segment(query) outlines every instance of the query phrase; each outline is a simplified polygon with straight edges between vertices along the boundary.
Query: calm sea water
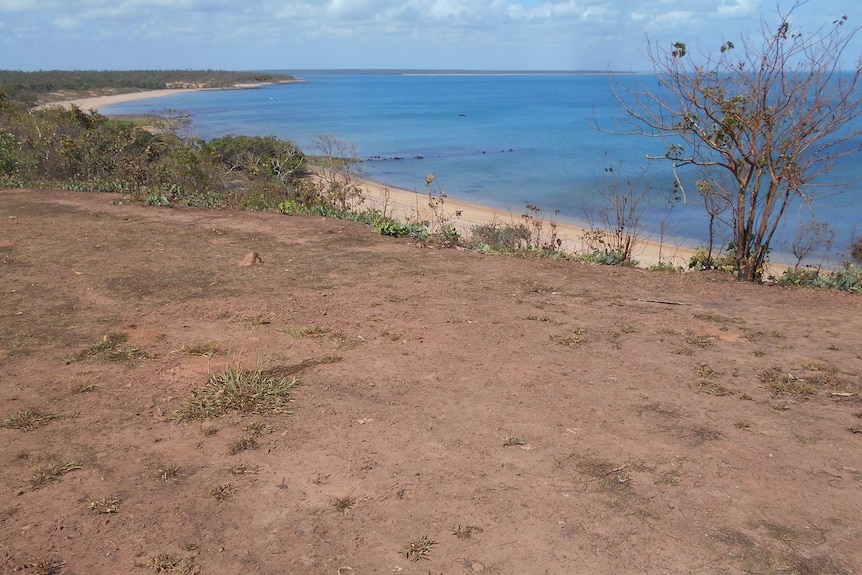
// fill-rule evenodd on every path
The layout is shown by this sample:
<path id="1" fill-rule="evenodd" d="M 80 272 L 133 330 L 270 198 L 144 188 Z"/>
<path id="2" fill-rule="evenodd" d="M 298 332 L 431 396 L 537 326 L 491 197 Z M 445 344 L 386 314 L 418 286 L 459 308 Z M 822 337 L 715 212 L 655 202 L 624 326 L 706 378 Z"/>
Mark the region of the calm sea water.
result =
<path id="1" fill-rule="evenodd" d="M 508 210 L 517 217 L 525 211 L 525 203 L 537 204 L 547 215 L 559 211 L 560 220 L 585 223 L 584 206 L 596 203 L 598 190 L 614 185 L 606 168 L 612 167 L 620 185 L 649 186 L 651 201 L 644 211 L 643 236 L 658 240 L 662 227 L 666 236 L 695 246 L 707 240 L 707 226 L 702 206 L 692 183 L 686 186 L 689 204 L 669 202 L 674 177 L 667 163 L 646 160 L 646 155 L 660 155 L 665 148 L 661 140 L 612 134 L 622 116 L 613 94 L 613 81 L 605 74 L 520 75 L 430 75 L 311 73 L 293 72 L 305 82 L 244 90 L 194 92 L 121 104 L 101 110 L 109 115 L 159 112 L 171 107 L 192 113 L 194 134 L 205 139 L 228 134 L 271 135 L 293 140 L 308 152 L 314 153 L 314 138 L 325 133 L 354 144 L 362 158 L 361 175 L 376 182 L 424 192 L 426 174 L 435 173 L 435 188 L 442 188 L 451 197 Z M 837 228 L 836 245 L 840 250 L 848 244 L 862 213 L 862 203 L 852 191 L 818 204 L 818 216 Z M 808 215 L 800 210 L 790 214 L 774 246 L 777 253 L 786 252 L 799 219 Z M 835 175 L 843 180 L 862 177 L 862 169 L 852 157 L 841 164 Z M 621 82 L 651 83 L 651 76 L 626 76 Z"/>

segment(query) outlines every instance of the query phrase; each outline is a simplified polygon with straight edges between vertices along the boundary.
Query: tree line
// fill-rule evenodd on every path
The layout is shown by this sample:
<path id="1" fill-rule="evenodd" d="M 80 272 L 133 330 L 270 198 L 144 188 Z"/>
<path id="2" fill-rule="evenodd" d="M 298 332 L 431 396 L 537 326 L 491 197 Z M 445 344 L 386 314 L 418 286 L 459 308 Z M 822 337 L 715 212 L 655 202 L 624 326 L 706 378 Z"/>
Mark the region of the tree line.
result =
<path id="1" fill-rule="evenodd" d="M 33 104 L 55 100 L 51 95 L 62 91 L 67 99 L 69 93 L 80 93 L 96 91 L 126 92 L 163 89 L 175 87 L 227 88 L 242 84 L 275 83 L 295 81 L 291 75 L 262 72 L 242 72 L 211 70 L 151 70 L 105 71 L 86 70 L 66 71 L 55 70 L 43 71 L 28 71 L 0 70 L 0 92 L 17 101 Z"/>

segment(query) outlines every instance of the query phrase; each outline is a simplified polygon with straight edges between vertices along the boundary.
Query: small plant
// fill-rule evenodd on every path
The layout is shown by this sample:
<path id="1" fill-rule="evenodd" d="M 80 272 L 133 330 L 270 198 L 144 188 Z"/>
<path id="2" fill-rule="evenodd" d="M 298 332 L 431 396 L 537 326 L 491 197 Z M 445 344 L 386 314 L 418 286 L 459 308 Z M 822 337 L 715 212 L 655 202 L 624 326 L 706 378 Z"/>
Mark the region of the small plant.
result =
<path id="1" fill-rule="evenodd" d="M 804 268 L 788 269 L 779 277 L 770 277 L 770 279 L 780 285 L 804 286 L 857 293 L 862 293 L 862 271 L 851 264 L 845 263 L 843 268 L 830 272 Z"/>
<path id="2" fill-rule="evenodd" d="M 148 359 L 155 356 L 146 352 L 135 346 L 125 346 L 128 339 L 127 334 L 117 333 L 109 333 L 104 336 L 100 342 L 80 352 L 65 362 L 68 364 L 93 358 L 101 359 L 105 361 L 110 361 L 131 364 L 141 359 Z"/>
<path id="3" fill-rule="evenodd" d="M 426 535 L 411 540 L 403 547 L 401 552 L 405 554 L 406 558 L 413 561 L 428 560 L 431 549 L 437 542 L 431 539 Z"/>
<path id="4" fill-rule="evenodd" d="M 452 527 L 451 533 L 459 539 L 464 540 L 468 539 L 472 537 L 474 533 L 478 533 L 483 532 L 481 528 L 474 526 L 467 525 L 463 526 L 459 524 Z"/>
<path id="5" fill-rule="evenodd" d="M 260 370 L 250 370 L 239 368 L 229 368 L 222 372 L 211 375 L 207 385 L 192 392 L 194 398 L 177 413 L 181 419 L 203 419 L 219 417 L 231 412 L 260 415 L 279 414 L 290 414 L 290 392 L 298 383 L 298 377 L 286 378 L 266 375 Z"/>
<path id="6" fill-rule="evenodd" d="M 108 514 L 117 513 L 119 510 L 119 506 L 121 501 L 119 497 L 115 496 L 112 496 L 89 502 L 89 508 L 93 511 L 100 514 Z"/>
<path id="7" fill-rule="evenodd" d="M 515 225 L 511 224 L 507 225 L 496 222 L 472 226 L 470 230 L 470 242 L 474 250 L 484 253 L 509 253 L 525 249 L 530 245 L 531 233 L 527 226 L 523 223 Z"/>
<path id="8" fill-rule="evenodd" d="M 522 215 L 524 225 L 530 234 L 526 251 L 530 254 L 543 257 L 559 258 L 565 255 L 562 249 L 562 241 L 558 236 L 558 224 L 554 219 L 546 220 L 538 206 L 527 203 L 526 208 L 529 213 Z M 558 215 L 559 211 L 555 211 L 554 216 Z M 544 230 L 546 225 L 548 229 Z"/>
<path id="9" fill-rule="evenodd" d="M 214 486 L 209 493 L 218 501 L 222 501 L 227 499 L 233 496 L 236 490 L 232 483 L 227 483 Z"/>
<path id="10" fill-rule="evenodd" d="M 308 325 L 289 332 L 294 336 L 299 338 L 308 337 L 320 337 L 330 332 L 330 329 L 322 326 L 314 325 Z"/>
<path id="11" fill-rule="evenodd" d="M 518 446 L 522 446 L 527 445 L 527 441 L 509 434 L 504 439 L 503 446 L 505 447 Z"/>
<path id="12" fill-rule="evenodd" d="M 243 430 L 247 433 L 249 437 L 260 438 L 273 432 L 273 426 L 263 421 L 255 421 L 243 427 Z"/>
<path id="13" fill-rule="evenodd" d="M 158 191 L 153 191 L 146 196 L 145 203 L 146 205 L 160 207 L 170 207 L 171 205 L 169 199 L 164 192 Z"/>
<path id="14" fill-rule="evenodd" d="M 73 461 L 65 464 L 51 463 L 39 467 L 34 471 L 30 481 L 30 489 L 35 490 L 57 481 L 64 475 L 71 472 L 82 468 L 80 464 Z"/>
<path id="15" fill-rule="evenodd" d="M 89 382 L 81 382 L 70 385 L 69 389 L 70 393 L 77 394 L 89 393 L 95 391 L 98 387 L 94 384 Z"/>
<path id="16" fill-rule="evenodd" d="M 164 482 L 175 481 L 180 479 L 182 475 L 182 468 L 177 465 L 167 465 L 157 469 L 157 480 Z"/>
<path id="17" fill-rule="evenodd" d="M 4 419 L 0 425 L 0 427 L 11 429 L 17 429 L 23 431 L 31 431 L 37 429 L 46 425 L 52 421 L 61 417 L 59 414 L 52 413 L 41 410 L 37 408 L 32 409 L 28 408 L 17 412 Z"/>
<path id="18" fill-rule="evenodd" d="M 700 363 L 695 367 L 694 372 L 695 376 L 704 379 L 712 379 L 719 376 L 721 374 L 712 369 L 708 364 L 704 363 Z"/>
<path id="19" fill-rule="evenodd" d="M 350 510 L 356 508 L 357 501 L 352 495 L 346 495 L 348 496 L 334 498 L 331 503 L 333 508 L 340 513 L 345 514 Z"/>
<path id="20" fill-rule="evenodd" d="M 205 343 L 200 343 L 185 345 L 180 349 L 180 352 L 187 355 L 200 356 L 211 358 L 215 355 L 223 352 L 219 345 L 213 342 L 203 342 Z"/>
<path id="21" fill-rule="evenodd" d="M 695 253 L 690 259 L 688 266 L 692 271 L 717 270 L 728 273 L 737 273 L 739 268 L 733 256 L 733 248 L 729 247 L 726 254 L 717 256 L 713 256 L 707 252 L 705 248 L 698 248 Z"/>
<path id="22" fill-rule="evenodd" d="M 230 444 L 227 452 L 231 455 L 235 455 L 248 450 L 257 449 L 259 445 L 256 438 L 252 437 L 246 437 Z"/>
<path id="23" fill-rule="evenodd" d="M 232 475 L 246 475 L 257 474 L 261 468 L 253 466 L 243 462 L 236 465 L 228 468 L 228 472 Z"/>
<path id="24" fill-rule="evenodd" d="M 156 573 L 175 573 L 179 575 L 197 575 L 200 571 L 194 564 L 193 558 L 181 558 L 171 554 L 161 554 L 150 559 L 148 566 Z"/>
<path id="25" fill-rule="evenodd" d="M 41 560 L 31 563 L 23 565 L 22 568 L 28 573 L 32 573 L 32 575 L 60 575 L 66 564 L 65 562 L 53 559 L 46 560 Z M 16 572 L 19 569 L 15 569 Z"/>
<path id="26" fill-rule="evenodd" d="M 581 331 L 576 331 L 571 335 L 564 335 L 558 334 L 549 336 L 551 340 L 560 345 L 572 348 L 577 348 L 585 341 L 580 336 Z"/>
<path id="27" fill-rule="evenodd" d="M 792 374 L 783 371 L 777 367 L 773 367 L 758 374 L 759 381 L 763 384 L 773 397 L 809 398 L 815 395 L 818 389 L 815 383 L 806 379 L 798 378 Z"/>
<path id="28" fill-rule="evenodd" d="M 682 273 L 686 270 L 680 265 L 677 265 L 670 262 L 661 261 L 656 264 L 651 265 L 648 269 L 655 272 L 671 273 L 672 274 Z"/>
<path id="29" fill-rule="evenodd" d="M 705 348 L 713 345 L 713 338 L 709 336 L 703 335 L 690 334 L 685 337 L 685 342 L 691 345 L 701 348 Z"/>

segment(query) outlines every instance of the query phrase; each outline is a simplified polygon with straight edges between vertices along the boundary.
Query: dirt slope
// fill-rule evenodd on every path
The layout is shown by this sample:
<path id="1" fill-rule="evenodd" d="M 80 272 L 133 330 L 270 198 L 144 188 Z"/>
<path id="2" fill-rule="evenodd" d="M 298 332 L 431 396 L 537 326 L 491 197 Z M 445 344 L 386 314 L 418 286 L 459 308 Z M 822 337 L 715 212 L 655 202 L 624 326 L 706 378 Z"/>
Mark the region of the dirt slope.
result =
<path id="1" fill-rule="evenodd" d="M 720 275 L 669 275 L 572 263 L 421 248 L 350 223 L 318 218 L 113 205 L 114 196 L 63 192 L 2 191 L 0 200 L 0 423 L 0 573 L 120 574 L 124 573 L 279 574 L 466 573 L 535 574 L 849 574 L 862 572 L 862 313 L 862 296 L 738 284 Z M 177 414 L 213 376 L 244 368 L 300 381 L 291 391 L 293 414 L 227 416 L 207 421 L 180 419 Z M 261 265 L 237 265 L 252 250 L 261 254 Z M 116 341 L 114 358 L 95 350 Z M 434 542 L 423 555 L 422 536 Z"/>

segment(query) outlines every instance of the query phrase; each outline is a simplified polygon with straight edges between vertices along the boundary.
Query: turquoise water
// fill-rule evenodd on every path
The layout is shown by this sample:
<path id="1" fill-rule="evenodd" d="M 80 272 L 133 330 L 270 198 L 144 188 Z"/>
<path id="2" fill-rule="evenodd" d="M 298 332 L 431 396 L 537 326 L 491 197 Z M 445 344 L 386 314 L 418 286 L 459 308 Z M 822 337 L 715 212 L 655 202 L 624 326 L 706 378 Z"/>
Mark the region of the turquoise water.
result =
<path id="1" fill-rule="evenodd" d="M 373 74 L 292 72 L 305 82 L 243 90 L 194 92 L 120 104 L 101 110 L 108 114 L 150 113 L 172 108 L 191 112 L 195 135 L 206 139 L 227 134 L 272 135 L 292 140 L 312 154 L 314 137 L 327 133 L 353 144 L 360 154 L 362 177 L 394 186 L 423 192 L 426 174 L 435 173 L 435 183 L 451 197 L 508 210 L 517 216 L 525 212 L 526 202 L 538 205 L 547 215 L 559 210 L 560 219 L 581 223 L 585 222 L 584 206 L 595 202 L 598 190 L 612 184 L 605 168 L 612 167 L 623 183 L 650 187 L 651 204 L 644 209 L 644 235 L 657 240 L 662 226 L 666 235 L 694 246 L 707 240 L 707 224 L 700 201 L 692 183 L 686 185 L 689 204 L 669 202 L 674 179 L 668 163 L 647 161 L 646 155 L 660 155 L 664 149 L 662 140 L 610 134 L 622 118 L 611 79 L 605 74 L 441 75 Z M 841 248 L 848 244 L 862 210 L 862 202 L 851 192 L 818 205 L 818 216 L 836 226 L 836 245 Z M 791 213 L 773 245 L 777 254 L 786 251 L 803 211 Z M 843 180 L 859 178 L 862 172 L 851 157 L 840 165 L 835 175 Z M 651 76 L 625 76 L 619 81 L 651 83 Z"/>

